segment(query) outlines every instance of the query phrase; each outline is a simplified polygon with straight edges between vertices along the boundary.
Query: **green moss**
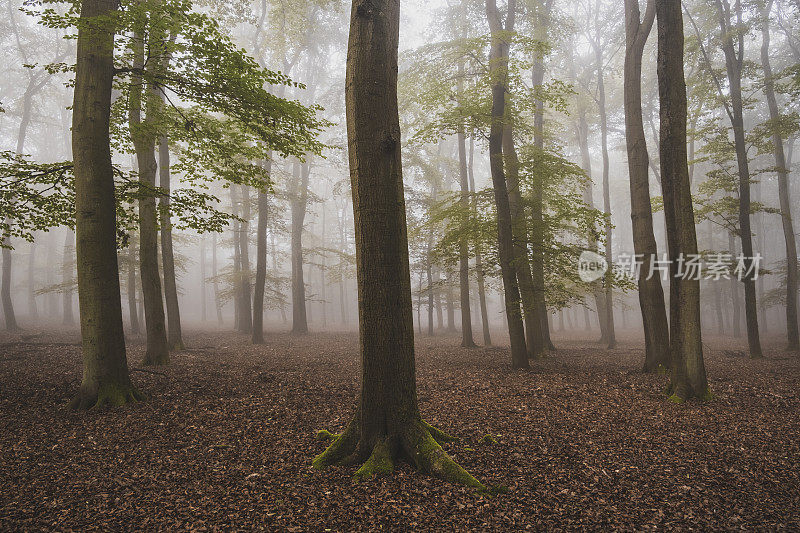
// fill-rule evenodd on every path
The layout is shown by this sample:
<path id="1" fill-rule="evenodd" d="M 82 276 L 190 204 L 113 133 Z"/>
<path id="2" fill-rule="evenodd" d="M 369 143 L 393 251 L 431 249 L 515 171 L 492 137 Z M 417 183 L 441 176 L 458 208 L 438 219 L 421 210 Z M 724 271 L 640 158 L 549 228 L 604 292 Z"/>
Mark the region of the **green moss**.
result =
<path id="1" fill-rule="evenodd" d="M 405 439 L 404 445 L 408 456 L 412 459 L 419 470 L 451 483 L 463 485 L 485 491 L 485 486 L 450 458 L 423 425 L 411 429 Z"/>
<path id="2" fill-rule="evenodd" d="M 681 397 L 676 394 L 673 394 L 669 396 L 668 401 L 669 401 L 676 404 L 681 404 L 685 403 L 685 399 Z"/>
<path id="3" fill-rule="evenodd" d="M 698 397 L 700 401 L 705 402 L 709 402 L 714 400 L 715 399 L 715 395 L 707 388 L 703 394 L 699 396 Z"/>
<path id="4" fill-rule="evenodd" d="M 390 449 L 386 442 L 382 441 L 377 444 L 373 449 L 372 453 L 368 459 L 355 473 L 354 478 L 359 481 L 379 475 L 388 475 L 393 472 L 394 466 L 391 455 Z"/>
<path id="5" fill-rule="evenodd" d="M 492 445 L 497 444 L 497 440 L 490 434 L 487 434 L 480 439 L 478 440 L 479 444 L 486 445 Z"/>
<path id="6" fill-rule="evenodd" d="M 329 431 L 324 429 L 318 431 L 315 438 L 319 441 L 332 441 L 340 437 L 342 435 L 332 433 Z"/>
<path id="7" fill-rule="evenodd" d="M 442 431 L 426 422 L 427 421 L 422 420 L 423 425 L 434 439 L 440 444 L 451 442 L 456 442 L 460 440 L 459 438 L 450 435 Z"/>
<path id="8" fill-rule="evenodd" d="M 100 409 L 106 407 L 119 407 L 131 403 L 135 403 L 146 400 L 146 396 L 139 392 L 131 384 L 107 383 L 96 389 L 82 387 L 78 394 L 68 405 L 69 409 L 79 410 Z"/>

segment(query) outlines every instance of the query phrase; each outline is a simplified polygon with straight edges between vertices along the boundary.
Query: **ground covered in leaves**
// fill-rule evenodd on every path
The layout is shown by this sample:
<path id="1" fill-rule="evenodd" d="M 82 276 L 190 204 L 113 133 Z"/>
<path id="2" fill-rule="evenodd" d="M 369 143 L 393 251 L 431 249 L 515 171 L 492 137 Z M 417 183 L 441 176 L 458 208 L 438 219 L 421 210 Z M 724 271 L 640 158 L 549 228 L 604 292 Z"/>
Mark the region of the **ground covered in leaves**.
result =
<path id="1" fill-rule="evenodd" d="M 610 352 L 584 339 L 559 339 L 559 352 L 525 372 L 511 372 L 506 348 L 461 349 L 453 337 L 419 338 L 417 351 L 420 406 L 428 422 L 462 439 L 445 447 L 456 460 L 486 484 L 507 486 L 510 492 L 491 498 L 417 474 L 403 465 L 392 476 L 359 483 L 352 481 L 353 469 L 311 470 L 311 459 L 326 446 L 314 439 L 316 429 L 341 430 L 353 410 L 358 390 L 357 337 L 352 334 L 322 334 L 296 338 L 279 332 L 267 335 L 267 345 L 255 347 L 237 333 L 188 333 L 187 351 L 173 354 L 170 368 L 132 372 L 136 384 L 151 400 L 137 405 L 100 412 L 71 412 L 63 409 L 79 384 L 80 350 L 76 333 L 27 331 L 22 335 L 0 335 L 0 530 L 65 529 L 260 529 L 297 531 L 405 529 L 441 529 L 445 530 L 618 528 L 629 529 L 800 529 L 800 358 L 774 348 L 767 350 L 767 360 L 751 361 L 738 352 L 734 341 L 712 340 L 706 348 L 713 402 L 675 405 L 664 400 L 665 377 L 639 374 L 643 351 L 637 341 L 622 342 L 619 349 Z M 131 340 L 129 350 L 130 365 L 137 368 L 144 352 L 141 340 Z"/>

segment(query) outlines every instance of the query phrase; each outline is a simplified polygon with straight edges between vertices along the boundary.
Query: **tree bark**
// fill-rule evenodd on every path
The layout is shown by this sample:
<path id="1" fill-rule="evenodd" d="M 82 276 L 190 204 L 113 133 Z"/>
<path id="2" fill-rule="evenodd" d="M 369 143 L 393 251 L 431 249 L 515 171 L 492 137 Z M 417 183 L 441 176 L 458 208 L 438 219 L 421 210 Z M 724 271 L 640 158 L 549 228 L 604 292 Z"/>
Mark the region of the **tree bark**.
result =
<path id="1" fill-rule="evenodd" d="M 480 242 L 477 238 L 474 247 L 476 276 L 477 280 L 480 311 L 481 311 L 482 330 L 484 343 L 485 346 L 491 346 L 492 344 L 489 326 L 488 310 L 487 306 L 482 254 Z M 474 136 L 470 135 L 470 144 L 468 168 L 469 186 L 472 193 L 476 193 L 474 174 Z M 473 215 L 477 215 L 477 200 L 472 202 L 471 208 Z"/>
<path id="2" fill-rule="evenodd" d="M 680 256 L 687 257 L 698 253 L 693 206 L 689 181 L 686 126 L 687 122 L 687 104 L 684 71 L 684 38 L 681 6 L 679 0 L 656 0 L 658 35 L 658 60 L 657 65 L 660 105 L 660 162 L 665 214 L 667 223 L 669 256 L 671 260 L 670 296 L 671 370 L 671 399 L 679 403 L 693 397 L 705 399 L 710 395 L 704 366 L 700 322 L 700 281 L 678 277 L 678 260 Z"/>
<path id="3" fill-rule="evenodd" d="M 728 0 L 716 0 L 718 11 L 723 51 L 726 59 L 726 67 L 731 101 L 730 118 L 733 127 L 739 177 L 739 226 L 745 270 L 749 270 L 754 256 L 751 225 L 750 174 L 743 118 L 742 90 L 741 86 L 744 50 L 744 37 L 743 30 L 737 30 L 738 53 L 733 40 L 733 29 L 730 24 L 730 6 Z M 754 274 L 744 276 L 745 304 L 745 312 L 750 358 L 757 359 L 763 357 L 759 335 L 755 282 Z M 741 24 L 741 6 L 737 0 L 737 18 Z"/>
<path id="4" fill-rule="evenodd" d="M 218 277 L 217 248 L 217 234 L 213 232 L 212 239 L 212 276 L 213 282 L 214 302 L 217 318 L 218 326 L 222 326 L 224 323 L 222 313 L 222 306 L 220 296 Z"/>
<path id="5" fill-rule="evenodd" d="M 788 349 L 794 351 L 800 350 L 800 336 L 798 332 L 798 317 L 797 302 L 798 280 L 797 249 L 792 217 L 788 181 L 788 167 L 784 151 L 784 142 L 777 125 L 780 118 L 780 113 L 775 96 L 774 85 L 774 79 L 770 59 L 770 13 L 772 5 L 772 0 L 768 0 L 762 8 L 762 40 L 761 57 L 765 80 L 764 89 L 770 113 L 770 119 L 774 127 L 772 136 L 775 162 L 778 179 L 778 191 L 787 263 L 786 310 Z"/>
<path id="6" fill-rule="evenodd" d="M 640 22 L 639 0 L 625 0 L 626 26 L 626 51 L 624 73 L 624 94 L 627 148 L 631 198 L 631 213 L 634 249 L 636 255 L 642 259 L 638 281 L 639 297 L 646 347 L 644 372 L 653 372 L 669 366 L 669 334 L 663 289 L 658 276 L 649 276 L 651 263 L 658 253 L 654 232 L 649 179 L 649 159 L 642 116 L 641 80 L 643 51 L 655 18 L 655 0 L 648 1 L 644 17 Z"/>
<path id="7" fill-rule="evenodd" d="M 303 266 L 303 258 L 302 235 L 307 205 L 309 175 L 310 177 L 310 164 L 307 160 L 301 164 L 298 160 L 294 165 L 294 190 L 292 195 L 291 206 L 292 227 L 291 236 L 292 282 L 292 334 L 308 334 L 308 322 L 306 304 L 306 297 Z"/>
<path id="8" fill-rule="evenodd" d="M 30 244 L 29 248 L 28 267 L 28 278 L 27 280 L 29 316 L 34 320 L 38 319 L 38 307 L 36 298 L 35 283 L 35 272 L 36 244 L 35 241 Z"/>
<path id="9" fill-rule="evenodd" d="M 251 273 L 249 254 L 249 227 L 251 215 L 251 206 L 250 193 L 249 188 L 243 184 L 240 186 L 241 202 L 241 215 L 242 221 L 239 226 L 239 230 L 237 235 L 239 252 L 241 273 L 240 286 L 240 299 L 238 329 L 242 334 L 252 334 L 253 323 L 252 312 L 252 296 Z"/>
<path id="10" fill-rule="evenodd" d="M 256 271 L 253 304 L 253 326 L 252 343 L 257 344 L 264 344 L 263 327 L 264 304 L 267 263 L 267 230 L 269 214 L 269 200 L 267 190 L 262 189 L 258 191 L 258 216 L 256 242 Z M 272 161 L 270 152 L 268 159 L 264 162 L 265 168 L 265 175 L 269 178 L 271 174 Z"/>
<path id="11" fill-rule="evenodd" d="M 168 344 L 170 350 L 184 350 L 184 344 L 182 338 L 182 333 L 173 247 L 172 230 L 170 207 L 171 181 L 169 145 L 168 139 L 165 135 L 160 137 L 159 146 L 159 186 L 166 194 L 160 198 L 160 230 L 165 299 L 166 300 Z"/>
<path id="12" fill-rule="evenodd" d="M 16 319 L 11 293 L 12 271 L 12 254 L 10 248 L 11 242 L 8 237 L 4 237 L 3 241 L 2 256 L 3 261 L 2 276 L 2 286 L 0 290 L 2 300 L 5 323 L 6 330 L 12 332 L 17 331 L 20 329 Z M 9 223 L 8 218 L 5 222 Z"/>
<path id="13" fill-rule="evenodd" d="M 63 251 L 62 264 L 62 284 L 63 288 L 62 297 L 62 324 L 72 326 L 75 322 L 73 310 L 73 292 L 71 287 L 73 271 L 74 251 L 74 234 L 70 229 L 66 229 Z"/>
<path id="14" fill-rule="evenodd" d="M 133 243 L 130 243 L 128 249 L 128 274 L 127 287 L 128 291 L 127 296 L 131 327 L 131 334 L 136 335 L 140 335 L 140 325 L 137 306 L 137 291 L 136 274 L 137 254 Z"/>
<path id="15" fill-rule="evenodd" d="M 116 209 L 112 163 L 109 141 L 109 125 L 113 76 L 113 31 L 105 24 L 92 24 L 97 17 L 107 17 L 117 9 L 115 0 L 83 0 L 78 35 L 73 110 L 73 143 L 76 208 L 77 261 L 83 360 L 83 376 L 79 393 L 69 405 L 74 408 L 87 408 L 106 405 L 119 405 L 142 398 L 132 385 L 128 372 L 123 326 L 116 244 Z"/>
<path id="16" fill-rule="evenodd" d="M 400 131 L 397 101 L 397 61 L 400 9 L 399 0 L 353 0 L 347 64 L 346 107 L 349 153 L 355 226 L 359 301 L 359 329 L 362 375 L 360 400 L 356 414 L 343 433 L 313 462 L 316 469 L 335 464 L 364 463 L 356 474 L 357 478 L 390 473 L 398 460 L 405 459 L 422 471 L 447 480 L 482 489 L 483 485 L 449 458 L 440 445 L 446 436 L 421 420 L 417 402 L 411 289 L 401 159 Z"/>
<path id="17" fill-rule="evenodd" d="M 138 199 L 140 240 L 139 256 L 145 315 L 146 343 L 145 365 L 164 365 L 169 363 L 169 353 L 166 332 L 165 317 L 158 262 L 158 241 L 156 200 L 153 194 L 149 192 Z M 138 166 L 139 178 L 148 191 L 154 190 L 157 167 L 155 156 L 155 136 L 150 130 L 153 124 L 147 124 L 155 119 L 160 103 L 160 97 L 151 86 L 146 88 L 141 74 L 134 73 L 131 77 L 131 93 L 129 99 L 129 123 Z M 134 67 L 144 68 L 144 32 L 140 28 L 134 37 Z M 146 113 L 146 119 L 142 119 L 143 107 Z M 156 36 L 150 36 L 151 42 L 157 40 Z"/>
<path id="18" fill-rule="evenodd" d="M 469 266 L 469 257 L 468 240 L 465 235 L 459 242 L 459 281 L 461 316 L 461 346 L 471 348 L 476 346 L 473 337 L 470 301 Z M 469 191 L 469 182 L 467 162 L 465 125 L 461 124 L 457 135 L 459 164 L 460 205 L 465 214 L 470 212 Z M 463 64 L 459 64 L 459 94 L 461 92 L 463 69 Z"/>
<path id="19" fill-rule="evenodd" d="M 505 98 L 507 90 L 509 43 L 505 34 L 513 30 L 515 18 L 516 0 L 509 0 L 505 26 L 502 24 L 495 0 L 486 0 L 486 12 L 491 32 L 491 47 L 490 62 L 493 66 L 492 71 L 492 109 L 489 142 L 490 165 L 497 213 L 498 235 L 498 254 L 504 288 L 504 299 L 511 347 L 512 367 L 516 369 L 529 367 L 524 327 L 520 310 L 520 291 L 514 265 L 515 257 L 511 210 L 504 166 L 503 153 L 504 121 L 506 117 Z"/>

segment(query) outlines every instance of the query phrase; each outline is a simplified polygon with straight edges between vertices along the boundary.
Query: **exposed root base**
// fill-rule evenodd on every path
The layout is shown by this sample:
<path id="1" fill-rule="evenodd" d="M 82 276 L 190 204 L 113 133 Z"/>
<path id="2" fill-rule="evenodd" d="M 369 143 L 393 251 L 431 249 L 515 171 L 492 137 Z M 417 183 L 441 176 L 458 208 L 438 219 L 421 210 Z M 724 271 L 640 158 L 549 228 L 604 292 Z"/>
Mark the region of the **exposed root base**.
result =
<path id="1" fill-rule="evenodd" d="M 319 431 L 318 431 L 316 436 L 316 440 L 321 441 L 331 441 L 335 440 L 341 436 L 340 434 L 331 433 L 330 431 L 324 429 Z"/>
<path id="2" fill-rule="evenodd" d="M 142 366 L 165 366 L 169 365 L 169 353 L 167 352 L 162 354 L 147 354 L 142 362 Z"/>
<path id="3" fill-rule="evenodd" d="M 71 400 L 67 406 L 68 409 L 79 410 L 100 409 L 106 407 L 117 407 L 131 403 L 135 403 L 146 400 L 146 396 L 138 391 L 131 385 L 123 386 L 114 384 L 102 386 L 97 389 L 91 389 L 82 387 L 78 394 Z"/>
<path id="4" fill-rule="evenodd" d="M 451 459 L 441 447 L 440 442 L 450 442 L 456 439 L 420 420 L 409 424 L 403 433 L 390 437 L 385 437 L 372 444 L 361 441 L 358 434 L 357 422 L 352 422 L 344 432 L 335 439 L 325 451 L 314 459 L 313 468 L 320 470 L 333 466 L 345 466 L 362 463 L 361 467 L 355 473 L 355 479 L 362 480 L 378 475 L 387 475 L 393 472 L 395 463 L 403 460 L 413 465 L 420 471 L 451 483 L 464 485 L 489 493 L 489 489 Z M 326 436 L 334 434 L 325 431 Z M 318 437 L 324 432 L 318 432 Z"/>
<path id="5" fill-rule="evenodd" d="M 182 340 L 174 343 L 170 343 L 169 347 L 170 351 L 175 351 L 180 352 L 186 350 L 185 345 Z"/>
<path id="6" fill-rule="evenodd" d="M 695 399 L 701 402 L 709 402 L 715 399 L 709 388 L 699 394 L 695 393 L 690 387 L 675 387 L 671 382 L 666 389 L 665 393 L 668 397 L 668 401 L 677 404 L 682 404 L 691 399 Z"/>

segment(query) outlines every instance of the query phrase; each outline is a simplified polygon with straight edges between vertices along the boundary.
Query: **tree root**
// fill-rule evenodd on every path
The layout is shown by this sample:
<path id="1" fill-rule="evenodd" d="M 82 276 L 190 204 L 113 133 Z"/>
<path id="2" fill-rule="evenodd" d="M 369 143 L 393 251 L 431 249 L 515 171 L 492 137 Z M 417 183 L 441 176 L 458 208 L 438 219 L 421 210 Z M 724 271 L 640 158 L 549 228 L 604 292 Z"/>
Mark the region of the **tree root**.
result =
<path id="1" fill-rule="evenodd" d="M 458 440 L 435 428 L 420 419 L 415 422 L 409 423 L 408 427 L 398 435 L 384 437 L 371 446 L 359 440 L 358 421 L 354 420 L 340 436 L 334 440 L 326 450 L 314 459 L 313 464 L 314 469 L 320 470 L 336 465 L 340 467 L 364 462 L 355 474 L 355 479 L 363 480 L 375 475 L 387 475 L 392 472 L 396 463 L 403 460 L 413 465 L 420 471 L 451 483 L 464 485 L 486 493 L 490 490 L 450 458 L 439 443 Z"/>
<path id="2" fill-rule="evenodd" d="M 68 403 L 67 408 L 73 410 L 81 410 L 100 409 L 106 407 L 117 407 L 131 403 L 135 403 L 146 400 L 146 396 L 138 391 L 131 385 L 124 386 L 118 385 L 105 385 L 98 388 L 81 387 L 79 393 Z"/>

